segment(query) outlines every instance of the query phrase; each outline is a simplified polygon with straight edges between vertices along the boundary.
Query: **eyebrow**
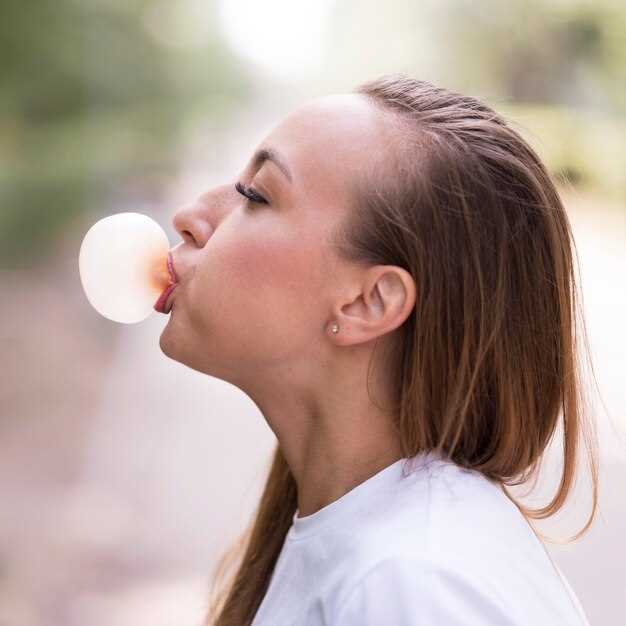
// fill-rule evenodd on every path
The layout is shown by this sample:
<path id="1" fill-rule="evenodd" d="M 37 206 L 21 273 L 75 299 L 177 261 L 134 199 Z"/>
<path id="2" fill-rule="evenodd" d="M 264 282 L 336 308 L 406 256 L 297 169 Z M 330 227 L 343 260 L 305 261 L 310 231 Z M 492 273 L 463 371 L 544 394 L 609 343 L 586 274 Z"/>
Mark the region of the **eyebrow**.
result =
<path id="1" fill-rule="evenodd" d="M 267 161 L 272 161 L 280 170 L 283 173 L 290 183 L 292 182 L 292 176 L 291 172 L 282 156 L 274 149 L 270 147 L 257 150 L 253 156 L 252 160 L 255 167 L 261 167 L 261 165 Z"/>

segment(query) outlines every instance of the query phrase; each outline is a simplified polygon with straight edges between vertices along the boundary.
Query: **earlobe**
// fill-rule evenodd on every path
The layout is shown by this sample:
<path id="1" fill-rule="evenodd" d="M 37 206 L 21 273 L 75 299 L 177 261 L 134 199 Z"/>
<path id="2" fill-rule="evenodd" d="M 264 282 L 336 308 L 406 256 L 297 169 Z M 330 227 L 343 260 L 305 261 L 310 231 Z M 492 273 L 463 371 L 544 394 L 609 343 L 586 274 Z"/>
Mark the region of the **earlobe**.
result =
<path id="1" fill-rule="evenodd" d="M 347 334 L 342 333 L 345 342 L 349 336 L 352 342 L 367 341 L 378 335 L 388 332 L 399 326 L 404 322 L 407 300 L 412 297 L 407 279 L 413 280 L 408 272 L 404 276 L 402 268 L 393 266 L 379 266 L 370 270 L 366 279 L 361 283 L 356 285 L 353 300 L 347 304 L 338 307 L 334 312 L 335 321 L 326 327 L 331 336 L 339 334 L 339 319 L 347 323 L 341 325 Z"/>

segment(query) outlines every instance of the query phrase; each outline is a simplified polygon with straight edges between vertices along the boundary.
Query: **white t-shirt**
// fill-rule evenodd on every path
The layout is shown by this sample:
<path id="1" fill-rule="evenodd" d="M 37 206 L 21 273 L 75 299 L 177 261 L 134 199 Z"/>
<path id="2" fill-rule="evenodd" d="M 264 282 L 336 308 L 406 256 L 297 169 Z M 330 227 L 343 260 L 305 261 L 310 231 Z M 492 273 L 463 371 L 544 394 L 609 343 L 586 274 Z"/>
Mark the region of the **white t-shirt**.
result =
<path id="1" fill-rule="evenodd" d="M 565 578 L 517 508 L 495 484 L 476 471 L 466 470 L 430 451 L 391 464 L 334 501 L 309 516 L 299 517 L 296 510 L 264 598 L 253 620 L 253 626 L 590 626 L 581 605 Z"/>

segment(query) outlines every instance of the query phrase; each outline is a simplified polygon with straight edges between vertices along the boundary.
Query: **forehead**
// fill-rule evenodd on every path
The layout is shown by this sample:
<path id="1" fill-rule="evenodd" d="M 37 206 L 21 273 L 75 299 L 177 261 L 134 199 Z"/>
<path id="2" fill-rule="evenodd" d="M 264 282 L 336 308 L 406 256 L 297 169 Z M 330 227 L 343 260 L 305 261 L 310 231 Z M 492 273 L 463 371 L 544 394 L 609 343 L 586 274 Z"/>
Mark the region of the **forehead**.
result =
<path id="1" fill-rule="evenodd" d="M 390 125 L 386 116 L 363 96 L 359 94 L 337 94 L 314 100 L 290 113 L 263 141 L 263 146 L 270 146 L 282 155 L 292 173 L 294 193 L 306 192 L 314 193 L 316 197 L 336 200 L 339 195 L 347 193 L 346 180 L 352 180 L 354 175 L 366 171 L 384 156 L 390 130 Z"/>

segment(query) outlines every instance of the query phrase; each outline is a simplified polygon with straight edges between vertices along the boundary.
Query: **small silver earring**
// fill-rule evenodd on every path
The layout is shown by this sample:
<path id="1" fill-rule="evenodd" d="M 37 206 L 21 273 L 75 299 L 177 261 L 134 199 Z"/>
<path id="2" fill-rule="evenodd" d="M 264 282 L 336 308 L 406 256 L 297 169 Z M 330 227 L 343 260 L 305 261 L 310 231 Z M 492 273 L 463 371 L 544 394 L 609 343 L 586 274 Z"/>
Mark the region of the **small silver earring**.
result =
<path id="1" fill-rule="evenodd" d="M 334 323 L 331 328 L 331 332 L 335 334 L 339 332 L 339 328 L 338 324 Z"/>

